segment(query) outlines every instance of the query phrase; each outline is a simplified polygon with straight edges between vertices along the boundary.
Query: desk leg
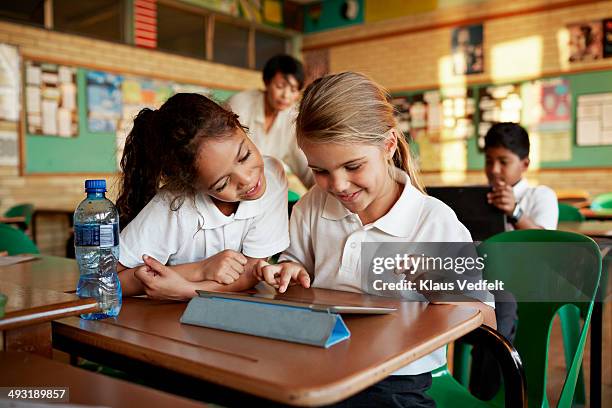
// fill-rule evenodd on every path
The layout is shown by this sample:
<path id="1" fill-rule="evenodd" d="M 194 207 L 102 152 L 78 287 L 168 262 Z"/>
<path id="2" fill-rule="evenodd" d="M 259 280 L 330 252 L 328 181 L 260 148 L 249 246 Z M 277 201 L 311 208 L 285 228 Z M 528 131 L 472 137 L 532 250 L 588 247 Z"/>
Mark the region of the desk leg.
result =
<path id="1" fill-rule="evenodd" d="M 45 322 L 39 324 L 6 330 L 2 332 L 3 342 L 2 350 L 7 351 L 28 352 L 40 355 L 51 359 L 52 353 L 51 322 Z"/>

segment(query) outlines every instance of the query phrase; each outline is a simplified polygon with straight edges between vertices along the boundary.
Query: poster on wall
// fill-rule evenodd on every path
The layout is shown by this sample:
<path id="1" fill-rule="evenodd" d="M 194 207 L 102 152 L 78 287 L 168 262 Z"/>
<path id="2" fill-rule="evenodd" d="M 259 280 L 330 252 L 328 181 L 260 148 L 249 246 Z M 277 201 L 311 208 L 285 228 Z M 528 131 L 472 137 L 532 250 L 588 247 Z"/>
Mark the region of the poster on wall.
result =
<path id="1" fill-rule="evenodd" d="M 472 89 L 458 88 L 428 91 L 408 96 L 396 96 L 391 101 L 394 106 L 399 128 L 405 133 L 409 133 L 418 146 L 419 156 L 418 160 L 419 166 L 423 171 L 435 171 L 451 169 L 461 161 L 449 153 L 465 148 L 465 140 L 474 134 L 473 118 L 475 111 L 475 102 Z"/>
<path id="2" fill-rule="evenodd" d="M 124 76 L 121 85 L 121 92 L 123 99 L 121 118 L 118 125 L 116 134 L 117 150 L 117 160 L 120 161 L 122 156 L 126 138 L 132 128 L 134 119 L 143 108 L 157 109 L 174 93 L 172 82 L 168 81 L 147 79 L 138 77 Z"/>
<path id="3" fill-rule="evenodd" d="M 595 21 L 568 24 L 567 28 L 569 32 L 569 62 L 585 61 L 589 61 L 603 58 L 603 24 L 601 20 Z"/>
<path id="4" fill-rule="evenodd" d="M 26 92 L 25 99 L 27 130 L 28 134 L 67 137 L 75 137 L 78 133 L 77 94 L 76 77 L 76 68 L 62 65 L 30 61 L 25 62 L 25 72 Z"/>
<path id="5" fill-rule="evenodd" d="M 18 123 L 21 104 L 20 100 L 21 78 L 20 56 L 17 47 L 11 45 L 0 43 L 0 166 L 16 166 L 19 160 L 18 139 Z"/>
<path id="6" fill-rule="evenodd" d="M 603 49 L 604 57 L 607 58 L 612 57 L 612 18 L 603 20 L 603 27 L 604 31 L 603 38 Z"/>
<path id="7" fill-rule="evenodd" d="M 523 103 L 520 94 L 520 84 L 508 84 L 510 85 L 492 86 L 488 86 L 479 88 L 479 107 L 478 146 L 481 151 L 484 147 L 484 137 L 491 126 L 496 123 L 505 122 L 509 122 L 520 123 Z"/>
<path id="8" fill-rule="evenodd" d="M 576 130 L 576 145 L 583 146 L 612 145 L 612 93 L 600 93 L 598 94 L 580 95 L 577 99 Z"/>
<path id="9" fill-rule="evenodd" d="M 405 135 L 409 135 L 411 130 L 410 121 L 410 98 L 407 96 L 396 96 L 391 99 L 391 102 L 394 107 L 394 114 L 396 118 L 398 125 L 399 130 L 405 134 Z"/>
<path id="10" fill-rule="evenodd" d="M 17 122 L 19 118 L 20 104 L 21 74 L 20 76 L 20 59 L 17 47 L 6 44 L 0 43 L 0 121 L 4 121 Z"/>
<path id="11" fill-rule="evenodd" d="M 90 132 L 105 133 L 116 132 L 122 112 L 122 101 L 121 88 L 122 76 L 98 71 L 88 71 L 86 75 L 87 93 L 88 127 Z"/>
<path id="12" fill-rule="evenodd" d="M 455 75 L 467 75 L 480 73 L 484 72 L 483 27 L 482 23 L 477 25 L 464 26 L 453 29 L 451 41 L 453 68 Z"/>
<path id="13" fill-rule="evenodd" d="M 572 145 L 571 136 L 571 100 L 568 80 L 564 78 L 552 78 L 523 83 L 521 90 L 523 105 L 522 123 L 526 128 L 530 136 L 532 161 L 537 162 L 564 161 L 571 160 Z"/>

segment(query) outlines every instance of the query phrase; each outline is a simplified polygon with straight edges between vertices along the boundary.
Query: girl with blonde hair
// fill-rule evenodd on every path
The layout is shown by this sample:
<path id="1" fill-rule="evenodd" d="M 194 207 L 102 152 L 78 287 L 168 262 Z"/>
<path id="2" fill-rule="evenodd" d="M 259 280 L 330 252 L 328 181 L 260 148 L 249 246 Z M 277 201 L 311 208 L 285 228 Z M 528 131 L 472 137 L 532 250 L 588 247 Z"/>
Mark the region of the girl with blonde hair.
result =
<path id="1" fill-rule="evenodd" d="M 363 285 L 361 266 L 361 242 L 471 242 L 471 236 L 449 207 L 438 200 L 425 194 L 412 159 L 408 143 L 397 127 L 393 106 L 389 103 L 387 92 L 364 74 L 344 72 L 317 79 L 305 90 L 296 123 L 298 141 L 314 174 L 316 184 L 294 207 L 290 222 L 290 247 L 284 251 L 276 265 L 259 262 L 255 275 L 283 292 L 290 284 L 356 292 L 369 292 Z M 446 363 L 444 347 L 399 370 L 386 379 L 342 402 L 339 406 L 395 406 L 428 407 L 436 405 L 424 392 L 431 386 L 431 371 Z M 495 327 L 493 308 L 479 302 L 468 302 L 483 311 L 486 324 Z"/>

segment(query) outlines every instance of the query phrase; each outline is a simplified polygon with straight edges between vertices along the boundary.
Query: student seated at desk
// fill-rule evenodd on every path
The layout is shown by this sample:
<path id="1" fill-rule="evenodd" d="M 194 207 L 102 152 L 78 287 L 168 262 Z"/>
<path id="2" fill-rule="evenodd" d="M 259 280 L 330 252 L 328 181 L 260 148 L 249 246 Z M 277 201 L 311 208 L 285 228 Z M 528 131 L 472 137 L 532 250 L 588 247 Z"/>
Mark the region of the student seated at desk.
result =
<path id="1" fill-rule="evenodd" d="M 234 114 L 201 95 L 183 93 L 171 97 L 157 110 L 143 109 L 135 119 L 133 128 L 127 138 L 121 165 L 123 172 L 121 189 L 117 204 L 123 227 L 120 239 L 119 275 L 124 296 L 146 294 L 153 298 L 187 299 L 196 295 L 195 289 L 226 291 L 239 291 L 252 287 L 257 281 L 251 272 L 255 263 L 280 252 L 288 246 L 287 183 L 282 164 L 274 158 L 261 156 Z"/>
<path id="2" fill-rule="evenodd" d="M 505 213 L 507 218 L 506 230 L 533 229 L 557 229 L 558 205 L 555 192 L 546 186 L 529 187 L 523 176 L 527 170 L 530 162 L 529 157 L 530 144 L 528 134 L 519 124 L 506 122 L 493 125 L 485 136 L 485 172 L 493 191 L 488 196 L 489 202 Z M 493 356 L 488 352 L 477 346 L 472 351 L 473 358 L 470 379 L 470 390 L 476 396 L 485 400 L 493 398 L 499 389 L 501 382 L 501 372 Z M 511 342 L 514 341 L 518 319 L 516 302 L 511 298 L 499 302 L 501 294 L 496 294 L 496 305 L 495 312 L 498 331 Z"/>
<path id="3" fill-rule="evenodd" d="M 488 195 L 489 203 L 497 207 L 507 215 L 508 223 L 505 230 L 520 229 L 556 229 L 558 218 L 558 204 L 555 192 L 547 186 L 540 185 L 531 188 L 523 177 L 528 168 L 530 162 L 529 157 L 530 144 L 528 135 L 525 129 L 518 124 L 506 122 L 493 125 L 488 131 L 485 137 L 485 172 L 493 191 Z"/>
<path id="4" fill-rule="evenodd" d="M 391 105 L 384 90 L 364 75 L 347 72 L 317 79 L 306 89 L 296 122 L 299 145 L 304 151 L 317 183 L 294 207 L 290 223 L 291 246 L 281 255 L 278 265 L 259 264 L 256 272 L 258 277 L 284 292 L 291 282 L 308 288 L 312 282 L 315 287 L 358 292 L 363 292 L 360 264 L 361 242 L 377 242 L 472 242 L 470 234 L 447 205 L 424 193 L 413 165 L 407 141 L 398 129 Z M 424 393 L 431 385 L 431 371 L 446 363 L 444 347 L 395 372 L 391 376 L 343 402 L 338 406 L 382 406 L 431 407 L 436 404 Z M 493 309 L 479 301 L 462 304 L 478 307 L 483 313 L 485 323 L 495 328 Z"/>

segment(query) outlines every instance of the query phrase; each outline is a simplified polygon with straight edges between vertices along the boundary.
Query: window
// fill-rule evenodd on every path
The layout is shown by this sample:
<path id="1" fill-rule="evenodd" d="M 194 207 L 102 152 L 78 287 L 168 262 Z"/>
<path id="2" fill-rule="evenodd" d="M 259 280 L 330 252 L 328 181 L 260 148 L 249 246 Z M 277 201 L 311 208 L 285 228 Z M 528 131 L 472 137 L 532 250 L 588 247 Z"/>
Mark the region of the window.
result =
<path id="1" fill-rule="evenodd" d="M 230 65 L 247 68 L 248 66 L 248 44 L 249 32 L 248 28 L 238 26 L 219 21 L 215 21 L 214 44 L 214 53 L 213 60 L 220 63 Z"/>
<path id="2" fill-rule="evenodd" d="M 285 38 L 265 32 L 257 31 L 255 39 L 255 61 L 257 70 L 262 70 L 266 62 L 272 57 L 278 54 L 285 53 L 287 52 L 286 42 L 287 42 Z"/>
<path id="3" fill-rule="evenodd" d="M 124 42 L 124 0 L 53 0 L 53 21 L 54 29 L 67 32 L 75 33 L 115 42 Z"/>
<path id="4" fill-rule="evenodd" d="M 0 17 L 1 19 L 13 21 L 19 23 L 27 23 L 42 26 L 44 25 L 44 0 L 21 0 L 17 1 L 0 1 Z"/>
<path id="5" fill-rule="evenodd" d="M 158 44 L 158 48 L 167 51 L 191 57 L 204 59 L 206 54 L 205 46 L 206 16 L 181 10 L 158 3 L 157 14 Z"/>

